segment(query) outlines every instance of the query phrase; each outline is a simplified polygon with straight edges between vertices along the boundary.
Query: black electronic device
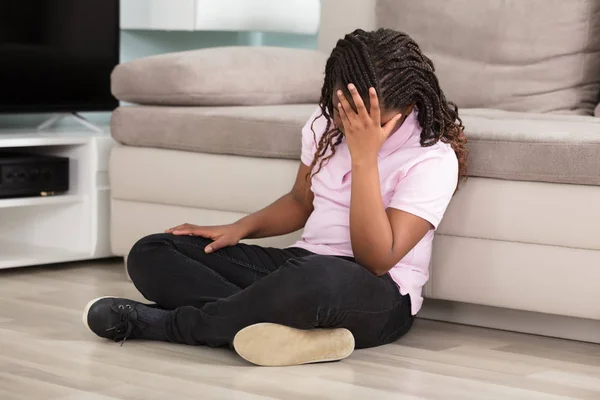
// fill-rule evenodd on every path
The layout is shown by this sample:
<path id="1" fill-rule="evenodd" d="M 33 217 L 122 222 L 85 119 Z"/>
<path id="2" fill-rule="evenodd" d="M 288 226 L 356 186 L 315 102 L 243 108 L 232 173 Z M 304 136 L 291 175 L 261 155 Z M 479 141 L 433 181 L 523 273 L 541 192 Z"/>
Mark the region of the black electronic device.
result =
<path id="1" fill-rule="evenodd" d="M 0 0 L 0 112 L 6 113 L 47 112 L 59 112 L 70 113 L 86 111 L 109 111 L 117 107 L 118 102 L 110 93 L 110 74 L 119 61 L 119 0 Z"/>
<path id="2" fill-rule="evenodd" d="M 20 153 L 4 152 L 0 152 L 0 198 L 14 197 L 41 196 L 52 195 L 67 192 L 69 188 L 69 159 L 64 157 Z"/>

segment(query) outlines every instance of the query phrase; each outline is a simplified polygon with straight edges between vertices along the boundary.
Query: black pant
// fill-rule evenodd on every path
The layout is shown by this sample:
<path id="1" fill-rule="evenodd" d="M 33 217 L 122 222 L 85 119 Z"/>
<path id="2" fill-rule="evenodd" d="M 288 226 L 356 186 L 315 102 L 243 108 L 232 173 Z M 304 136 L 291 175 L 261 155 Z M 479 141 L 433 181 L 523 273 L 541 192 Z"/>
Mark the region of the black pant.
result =
<path id="1" fill-rule="evenodd" d="M 220 346 L 230 344 L 238 330 L 255 323 L 273 322 L 301 329 L 347 327 L 353 334 L 358 348 L 370 347 L 389 343 L 404 335 L 410 328 L 413 320 L 409 295 L 402 296 L 389 274 L 378 278 L 350 259 L 338 257 L 317 255 L 300 248 L 277 249 L 241 244 L 208 255 L 203 250 L 210 240 L 197 237 L 156 234 L 141 239 L 132 249 L 128 258 L 128 271 L 136 287 L 148 299 L 162 308 L 172 310 L 167 316 L 167 335 L 170 341 L 195 345 Z"/>

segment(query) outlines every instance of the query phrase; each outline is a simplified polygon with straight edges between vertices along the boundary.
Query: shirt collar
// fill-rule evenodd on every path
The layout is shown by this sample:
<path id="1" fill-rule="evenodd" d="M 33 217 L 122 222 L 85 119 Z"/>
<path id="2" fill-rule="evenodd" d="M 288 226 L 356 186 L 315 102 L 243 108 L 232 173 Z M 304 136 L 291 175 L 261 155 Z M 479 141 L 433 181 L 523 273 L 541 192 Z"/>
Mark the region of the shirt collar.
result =
<path id="1" fill-rule="evenodd" d="M 381 159 L 385 158 L 402 147 L 420 126 L 417 117 L 417 111 L 415 107 L 412 112 L 407 117 L 400 127 L 389 136 L 382 146 L 379 152 L 379 158 Z"/>

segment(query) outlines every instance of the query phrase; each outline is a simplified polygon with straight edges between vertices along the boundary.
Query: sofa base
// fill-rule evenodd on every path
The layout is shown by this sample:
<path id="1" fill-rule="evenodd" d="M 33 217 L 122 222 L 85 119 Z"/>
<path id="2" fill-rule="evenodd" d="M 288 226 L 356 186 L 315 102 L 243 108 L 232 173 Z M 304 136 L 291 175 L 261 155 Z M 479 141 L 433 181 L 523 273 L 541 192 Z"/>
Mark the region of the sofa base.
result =
<path id="1" fill-rule="evenodd" d="M 517 332 L 573 340 L 595 343 L 600 344 L 600 320 L 596 320 L 515 310 L 464 303 L 433 299 L 426 299 L 422 308 L 418 315 L 418 318 L 454 323 Z"/>
<path id="2" fill-rule="evenodd" d="M 569 316 L 587 319 L 600 320 L 600 295 L 598 291 L 598 282 L 600 282 L 600 251 L 595 250 L 486 239 L 438 234 L 434 241 L 429 280 L 425 287 L 425 296 L 429 298 L 535 312 Z"/>
<path id="3" fill-rule="evenodd" d="M 125 256 L 136 242 L 143 237 L 155 233 L 165 232 L 163 230 L 185 223 L 212 225 L 232 223 L 246 215 L 242 213 L 195 208 L 180 206 L 115 199 L 111 199 L 111 243 L 113 255 Z M 300 237 L 300 231 L 287 235 L 273 238 L 244 241 L 250 243 L 257 243 L 265 246 L 284 247 L 294 244 Z"/>
<path id="4" fill-rule="evenodd" d="M 525 333 L 597 343 L 600 343 L 600 320 L 596 320 L 518 310 L 427 298 L 419 314 L 421 318 Z M 140 238 L 149 234 L 162 231 L 166 228 L 182 222 L 218 224 L 236 220 L 245 214 L 177 206 L 112 199 L 112 238 L 113 252 L 118 255 L 126 256 L 133 244 Z M 299 232 L 282 237 L 259 240 L 260 244 L 273 246 L 285 246 L 294 242 L 299 237 Z M 530 285 L 535 286 L 537 280 L 532 280 Z"/>
<path id="5" fill-rule="evenodd" d="M 600 218 L 596 205 L 600 198 L 600 187 L 551 183 L 525 182 L 472 178 L 457 193 L 437 234 L 430 271 L 430 280 L 423 290 L 428 304 L 453 304 L 432 309 L 428 305 L 420 315 L 427 318 L 590 341 L 599 341 L 600 301 L 596 283 L 600 280 L 600 249 L 594 235 Z M 124 146 L 114 150 L 110 165 L 112 192 L 111 244 L 114 254 L 124 256 L 140 237 L 186 222 L 209 225 L 230 223 L 251 212 L 270 203 L 287 190 L 297 168 L 297 161 L 216 155 Z M 290 235 L 256 241 L 262 245 L 280 247 L 292 245 L 301 235 L 297 232 Z M 152 169 L 153 163 L 171 168 Z M 436 303 L 437 299 L 456 303 Z"/>

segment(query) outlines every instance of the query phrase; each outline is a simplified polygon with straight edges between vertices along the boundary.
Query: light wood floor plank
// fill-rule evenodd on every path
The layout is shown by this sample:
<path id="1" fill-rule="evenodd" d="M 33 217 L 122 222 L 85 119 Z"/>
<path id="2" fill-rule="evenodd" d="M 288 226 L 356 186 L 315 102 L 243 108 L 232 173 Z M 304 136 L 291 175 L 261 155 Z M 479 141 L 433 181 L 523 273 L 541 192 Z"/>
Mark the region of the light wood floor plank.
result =
<path id="1" fill-rule="evenodd" d="M 81 322 L 81 311 L 89 299 L 106 294 L 144 300 L 131 283 L 125 280 L 121 261 L 93 262 L 0 271 L 0 400 L 71 400 L 238 399 L 251 400 L 280 399 L 293 400 L 302 399 L 465 400 L 519 400 L 600 399 L 600 346 L 596 345 L 423 320 L 417 320 L 412 331 L 398 342 L 380 348 L 356 351 L 351 358 L 342 362 L 284 368 L 260 368 L 251 366 L 229 350 L 149 342 L 131 341 L 122 346 L 98 339 L 84 328 Z"/>

